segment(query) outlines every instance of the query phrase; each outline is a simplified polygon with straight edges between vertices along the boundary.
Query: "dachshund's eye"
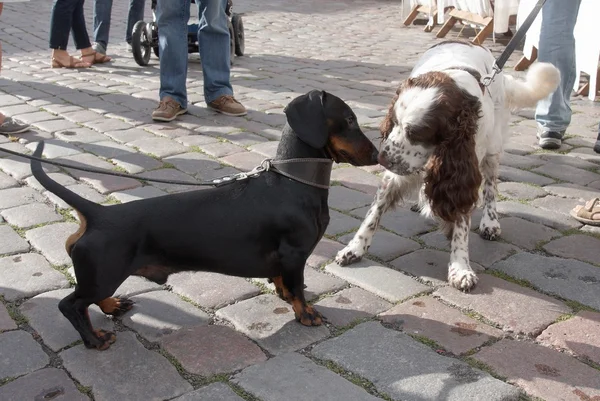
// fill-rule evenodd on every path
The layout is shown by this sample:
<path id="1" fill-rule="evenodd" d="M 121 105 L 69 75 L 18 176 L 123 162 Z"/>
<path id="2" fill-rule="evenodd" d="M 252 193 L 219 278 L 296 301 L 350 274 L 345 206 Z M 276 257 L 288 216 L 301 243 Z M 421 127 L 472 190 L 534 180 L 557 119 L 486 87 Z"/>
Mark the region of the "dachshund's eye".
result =
<path id="1" fill-rule="evenodd" d="M 353 116 L 351 116 L 346 118 L 347 122 L 349 125 L 353 125 L 356 121 L 355 117 Z"/>

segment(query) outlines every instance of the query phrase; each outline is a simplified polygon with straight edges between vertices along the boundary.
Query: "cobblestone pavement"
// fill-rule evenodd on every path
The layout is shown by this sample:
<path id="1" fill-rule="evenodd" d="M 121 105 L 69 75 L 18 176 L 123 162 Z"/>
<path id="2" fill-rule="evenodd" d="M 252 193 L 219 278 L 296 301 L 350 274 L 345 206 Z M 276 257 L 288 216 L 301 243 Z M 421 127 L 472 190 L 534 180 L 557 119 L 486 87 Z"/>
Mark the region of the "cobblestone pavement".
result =
<path id="1" fill-rule="evenodd" d="M 137 306 L 122 319 L 109 319 L 94 306 L 90 312 L 95 327 L 117 330 L 118 340 L 104 353 L 85 349 L 73 328 L 57 309 L 57 302 L 72 290 L 73 280 L 63 241 L 77 226 L 71 209 L 32 180 L 28 163 L 0 152 L 0 395 L 2 400 L 319 400 L 600 400 L 600 230 L 580 225 L 567 214 L 572 207 L 600 194 L 600 156 L 591 151 L 600 114 L 599 104 L 575 98 L 573 122 L 564 145 L 558 152 L 544 152 L 535 146 L 535 123 L 525 115 L 512 118 L 513 136 L 501 168 L 500 201 L 502 236 L 497 242 L 485 242 L 475 233 L 479 218 L 475 218 L 470 248 L 473 265 L 481 271 L 478 288 L 467 295 L 445 285 L 448 244 L 430 223 L 404 207 L 386 215 L 366 261 L 342 269 L 330 261 L 358 227 L 375 192 L 381 170 L 338 165 L 333 172 L 334 185 L 330 191 L 331 221 L 327 234 L 309 260 L 306 272 L 308 298 L 330 320 L 326 326 L 307 328 L 295 322 L 290 306 L 277 298 L 267 282 L 202 273 L 172 275 L 165 287 L 130 277 L 116 293 L 133 297 Z M 8 3 L 0 20 L 4 55 L 0 93 L 0 111 L 33 124 L 33 131 L 15 138 L 0 137 L 0 146 L 30 153 L 39 139 L 47 140 L 46 157 L 153 177 L 188 180 L 205 179 L 251 168 L 275 152 L 283 123 L 282 108 L 294 97 L 316 87 L 329 91 L 350 102 L 369 137 L 378 137 L 377 127 L 394 91 L 419 56 L 436 38 L 418 26 L 402 27 L 399 1 L 235 0 L 236 11 L 245 13 L 246 55 L 235 59 L 232 77 L 236 95 L 250 110 L 246 118 L 228 118 L 206 110 L 203 100 L 201 67 L 196 54 L 191 56 L 188 79 L 190 113 L 171 124 L 154 124 L 149 116 L 158 98 L 158 63 L 154 57 L 148 67 L 138 67 L 123 42 L 125 2 L 116 2 L 109 51 L 116 61 L 86 71 L 50 70 L 47 43 L 50 2 Z M 54 178 L 86 198 L 108 205 L 191 189 L 183 186 L 143 183 L 137 180 L 62 171 L 48 166 Z M 86 3 L 87 19 L 91 25 L 91 2 Z M 504 47 L 487 42 L 497 52 Z"/>

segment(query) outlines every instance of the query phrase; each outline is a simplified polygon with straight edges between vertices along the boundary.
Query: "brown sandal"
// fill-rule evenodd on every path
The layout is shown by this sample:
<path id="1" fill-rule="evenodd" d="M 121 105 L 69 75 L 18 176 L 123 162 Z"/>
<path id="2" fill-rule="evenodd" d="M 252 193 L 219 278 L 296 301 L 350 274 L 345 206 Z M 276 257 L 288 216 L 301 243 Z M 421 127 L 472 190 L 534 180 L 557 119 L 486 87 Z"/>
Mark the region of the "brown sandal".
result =
<path id="1" fill-rule="evenodd" d="M 101 64 L 109 62 L 112 60 L 109 56 L 94 51 L 88 54 L 82 55 L 82 59 L 84 59 L 88 57 L 93 57 L 91 64 Z"/>
<path id="2" fill-rule="evenodd" d="M 84 61 L 78 59 L 70 55 L 69 64 L 64 64 L 57 59 L 53 57 L 51 61 L 51 68 L 67 68 L 71 69 L 84 68 L 90 68 L 91 66 L 92 65 Z"/>
<path id="3" fill-rule="evenodd" d="M 589 225 L 600 226 L 600 198 L 595 198 L 587 202 L 585 206 L 581 205 L 576 206 L 570 213 L 572 217 L 581 222 Z"/>

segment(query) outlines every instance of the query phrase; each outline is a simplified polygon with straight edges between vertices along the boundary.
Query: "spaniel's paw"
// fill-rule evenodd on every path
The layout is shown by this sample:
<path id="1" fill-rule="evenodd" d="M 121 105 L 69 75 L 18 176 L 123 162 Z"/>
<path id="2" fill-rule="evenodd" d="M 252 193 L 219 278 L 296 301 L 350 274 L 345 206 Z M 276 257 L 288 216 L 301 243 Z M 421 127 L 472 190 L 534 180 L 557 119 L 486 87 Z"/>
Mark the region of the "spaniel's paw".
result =
<path id="1" fill-rule="evenodd" d="M 449 264 L 448 281 L 450 285 L 458 289 L 466 292 L 470 290 L 477 284 L 478 280 L 476 275 L 468 264 L 466 265 L 456 262 Z"/>
<path id="2" fill-rule="evenodd" d="M 336 263 L 341 266 L 345 266 L 361 260 L 366 250 L 366 246 L 361 243 L 363 241 L 356 241 L 352 240 L 349 245 L 340 251 L 338 253 L 335 259 Z"/>
<path id="3" fill-rule="evenodd" d="M 482 219 L 480 224 L 479 231 L 481 237 L 487 240 L 494 240 L 501 235 L 501 229 L 500 224 L 498 220 L 493 220 L 488 218 L 484 215 Z"/>

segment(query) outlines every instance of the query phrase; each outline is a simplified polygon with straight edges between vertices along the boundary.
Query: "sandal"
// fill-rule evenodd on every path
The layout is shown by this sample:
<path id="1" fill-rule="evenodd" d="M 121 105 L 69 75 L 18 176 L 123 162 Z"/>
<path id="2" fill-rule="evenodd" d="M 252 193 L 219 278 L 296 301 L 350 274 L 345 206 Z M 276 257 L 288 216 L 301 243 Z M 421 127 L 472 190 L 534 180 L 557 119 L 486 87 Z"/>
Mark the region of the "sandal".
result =
<path id="1" fill-rule="evenodd" d="M 97 51 L 92 51 L 92 52 L 88 54 L 82 55 L 82 59 L 85 60 L 85 58 L 92 57 L 93 59 L 90 64 L 101 64 L 109 62 L 112 60 L 110 57 L 104 54 L 96 52 Z"/>
<path id="2" fill-rule="evenodd" d="M 70 55 L 69 64 L 64 64 L 57 59 L 53 57 L 51 61 L 51 68 L 67 68 L 71 69 L 80 68 L 90 68 L 91 64 L 76 58 Z"/>
<path id="3" fill-rule="evenodd" d="M 581 222 L 589 225 L 600 226 L 600 198 L 594 198 L 586 203 L 586 205 L 577 205 L 570 213 L 572 217 Z"/>

